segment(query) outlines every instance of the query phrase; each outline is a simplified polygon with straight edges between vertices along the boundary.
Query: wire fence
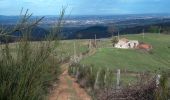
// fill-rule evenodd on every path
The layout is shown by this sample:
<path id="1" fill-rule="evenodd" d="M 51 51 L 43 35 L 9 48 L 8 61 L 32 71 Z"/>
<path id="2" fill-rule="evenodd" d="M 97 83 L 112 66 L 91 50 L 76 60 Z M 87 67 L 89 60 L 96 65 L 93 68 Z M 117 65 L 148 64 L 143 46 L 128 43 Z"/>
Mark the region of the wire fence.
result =
<path id="1" fill-rule="evenodd" d="M 161 85 L 165 84 L 167 84 L 161 80 L 164 78 L 162 75 L 158 74 L 144 73 L 140 73 L 128 71 L 121 70 L 119 69 L 115 70 L 107 68 L 96 68 L 92 66 L 88 66 L 76 64 L 74 63 L 69 67 L 69 71 L 70 75 L 71 75 L 77 79 L 77 83 L 78 81 L 82 87 L 90 88 L 93 90 L 92 91 L 96 92 L 96 97 L 100 100 L 157 100 L 154 98 L 167 98 L 168 93 L 163 93 L 163 91 L 169 91 L 169 90 L 168 86 L 167 89 L 161 87 L 166 87 Z M 166 99 L 158 99 L 161 100 L 168 100 Z"/>

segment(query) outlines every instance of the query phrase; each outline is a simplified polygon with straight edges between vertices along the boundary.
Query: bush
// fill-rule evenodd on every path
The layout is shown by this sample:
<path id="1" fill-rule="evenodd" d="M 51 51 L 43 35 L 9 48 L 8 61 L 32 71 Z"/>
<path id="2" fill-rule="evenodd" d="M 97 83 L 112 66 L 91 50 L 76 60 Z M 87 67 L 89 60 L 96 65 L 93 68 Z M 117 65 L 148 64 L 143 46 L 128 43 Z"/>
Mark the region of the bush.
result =
<path id="1" fill-rule="evenodd" d="M 117 37 L 115 37 L 117 36 L 113 37 L 111 41 L 113 44 L 114 47 L 117 42 L 118 44 L 118 40 L 119 41 Z"/>
<path id="2" fill-rule="evenodd" d="M 111 69 L 101 68 L 100 69 L 98 68 L 93 67 L 93 65 L 87 66 L 83 66 L 79 64 L 74 64 L 68 68 L 71 75 L 75 76 L 78 75 L 78 77 L 76 77 L 78 81 L 81 85 L 83 87 L 92 89 L 89 92 L 93 95 L 95 99 L 100 100 L 115 100 L 119 99 L 130 100 L 167 100 L 168 96 L 169 96 L 168 82 L 168 75 L 170 75 L 168 72 L 168 74 L 164 72 L 163 72 L 160 80 L 160 84 L 157 88 L 155 77 L 154 77 L 148 73 L 139 76 L 139 80 L 135 84 L 127 86 L 120 86 L 120 88 L 116 88 L 116 86 L 114 86 L 114 79 L 113 79 L 115 71 Z M 76 74 L 77 71 L 80 74 Z M 97 74 L 98 72 L 98 76 L 97 78 Z"/>
<path id="3" fill-rule="evenodd" d="M 94 89 L 95 85 L 100 88 L 111 87 L 113 86 L 113 77 L 111 76 L 114 76 L 114 72 L 110 69 L 111 70 L 107 69 L 103 69 L 105 68 L 99 69 L 99 70 L 92 65 L 88 66 L 84 66 L 79 64 L 72 64 L 69 68 L 69 74 L 75 77 L 76 77 L 78 82 L 79 82 L 82 87 L 89 87 L 93 89 Z M 78 74 L 77 78 L 76 76 L 76 73 L 78 72 L 77 76 Z M 98 73 L 98 77 L 97 79 L 97 75 Z"/>
<path id="4" fill-rule="evenodd" d="M 21 16 L 22 18 L 13 30 L 14 31 L 18 31 L 22 32 L 22 36 L 17 43 L 10 44 L 6 43 L 0 46 L 0 100 L 40 100 L 45 99 L 45 95 L 47 94 L 49 86 L 57 79 L 60 72 L 60 67 L 59 69 L 58 63 L 54 56 L 52 55 L 53 51 L 56 47 L 57 41 L 54 41 L 54 38 L 55 34 L 58 30 L 61 24 L 60 20 L 59 23 L 54 28 L 52 32 L 47 37 L 45 41 L 37 42 L 30 42 L 29 39 L 29 35 L 31 31 L 31 29 L 37 25 L 41 20 L 42 19 L 37 20 L 34 22 L 30 22 L 29 18 L 30 19 L 31 15 L 28 14 L 28 9 L 25 14 L 25 15 Z M 5 33 L 1 34 L 6 37 L 6 41 L 9 37 L 5 35 L 9 33 L 4 31 Z M 61 17 L 63 17 L 64 11 L 63 9 Z"/>

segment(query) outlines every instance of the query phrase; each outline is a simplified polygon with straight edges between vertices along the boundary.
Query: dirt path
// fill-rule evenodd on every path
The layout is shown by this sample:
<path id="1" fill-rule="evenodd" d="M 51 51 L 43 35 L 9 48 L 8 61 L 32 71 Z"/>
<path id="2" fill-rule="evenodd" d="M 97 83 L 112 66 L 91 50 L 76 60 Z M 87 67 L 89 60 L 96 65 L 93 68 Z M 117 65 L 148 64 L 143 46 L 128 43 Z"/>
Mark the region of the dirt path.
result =
<path id="1" fill-rule="evenodd" d="M 83 88 L 79 87 L 79 84 L 75 82 L 75 79 L 69 76 L 68 71 L 68 69 L 69 63 L 64 63 L 66 64 L 62 64 L 61 66 L 62 70 L 63 68 L 64 70 L 61 76 L 60 75 L 60 80 L 58 85 L 55 87 L 54 88 L 54 89 L 49 97 L 49 100 L 91 100 L 91 97 L 87 94 Z"/>

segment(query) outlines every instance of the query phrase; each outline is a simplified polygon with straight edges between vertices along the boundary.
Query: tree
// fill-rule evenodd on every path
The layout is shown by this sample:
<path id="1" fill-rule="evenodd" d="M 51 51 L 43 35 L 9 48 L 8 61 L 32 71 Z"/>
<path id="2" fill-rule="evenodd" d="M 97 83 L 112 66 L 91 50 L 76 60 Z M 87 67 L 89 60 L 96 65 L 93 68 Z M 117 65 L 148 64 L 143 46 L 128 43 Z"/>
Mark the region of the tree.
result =
<path id="1" fill-rule="evenodd" d="M 117 42 L 118 44 L 118 38 L 119 37 L 115 36 L 114 37 L 113 36 L 111 41 L 113 44 L 114 47 Z"/>
<path id="2" fill-rule="evenodd" d="M 150 26 L 149 28 L 149 32 L 152 33 L 159 33 L 159 29 L 161 29 L 157 26 Z"/>

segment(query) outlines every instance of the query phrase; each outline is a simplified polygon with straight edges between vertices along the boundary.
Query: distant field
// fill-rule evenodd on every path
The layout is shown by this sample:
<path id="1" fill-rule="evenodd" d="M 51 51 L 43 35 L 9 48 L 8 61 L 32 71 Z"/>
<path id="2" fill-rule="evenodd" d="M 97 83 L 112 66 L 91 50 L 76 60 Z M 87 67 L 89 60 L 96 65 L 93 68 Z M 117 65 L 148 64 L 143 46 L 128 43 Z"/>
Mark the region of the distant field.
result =
<path id="1" fill-rule="evenodd" d="M 53 51 L 53 56 L 57 57 L 59 59 L 64 59 L 68 58 L 74 54 L 74 44 L 75 42 L 75 46 L 76 54 L 79 54 L 88 50 L 87 42 L 88 44 L 87 40 L 62 40 L 58 42 L 56 42 L 56 46 L 54 52 Z M 15 52 L 18 45 L 15 45 L 19 43 L 10 43 L 10 52 L 11 50 L 14 56 L 17 54 Z M 41 42 L 40 42 L 30 42 L 30 43 L 32 47 L 32 48 L 36 49 L 34 48 L 41 44 Z M 3 48 L 4 45 L 2 45 L 4 44 L 0 45 L 0 48 Z M 0 53 L 1 51 L 3 49 L 0 49 Z M 43 42 L 45 42 L 44 40 Z"/>
<path id="2" fill-rule="evenodd" d="M 145 52 L 144 52 L 137 50 L 130 49 L 126 50 L 124 49 L 110 48 L 104 47 L 106 44 L 107 46 L 110 40 L 108 39 L 107 41 L 103 42 L 101 48 L 97 49 L 97 51 L 95 55 L 87 57 L 81 61 L 81 64 L 89 65 L 93 64 L 94 66 L 98 68 L 103 67 L 107 67 L 115 69 L 119 69 L 137 72 L 142 72 L 149 71 L 154 72 L 156 71 L 170 69 L 170 35 L 154 34 L 146 34 L 144 38 L 143 39 L 142 35 L 125 35 L 120 37 L 125 37 L 129 39 L 133 39 L 138 40 L 141 42 L 145 42 L 151 44 L 153 47 L 153 52 L 152 54 Z"/>
<path id="3" fill-rule="evenodd" d="M 88 45 L 88 41 L 86 40 L 62 40 L 62 42 L 61 40 L 58 46 L 59 47 L 56 47 L 55 51 L 58 55 L 57 54 L 58 58 L 67 58 L 73 55 L 74 53 L 74 42 L 75 44 L 75 50 L 77 55 L 83 52 L 86 52 L 88 50 L 88 46 L 86 45 Z"/>

